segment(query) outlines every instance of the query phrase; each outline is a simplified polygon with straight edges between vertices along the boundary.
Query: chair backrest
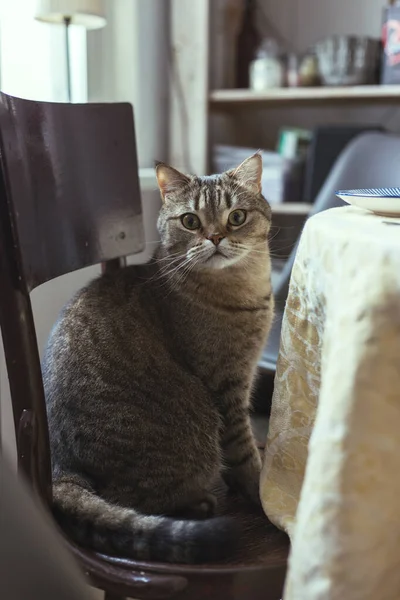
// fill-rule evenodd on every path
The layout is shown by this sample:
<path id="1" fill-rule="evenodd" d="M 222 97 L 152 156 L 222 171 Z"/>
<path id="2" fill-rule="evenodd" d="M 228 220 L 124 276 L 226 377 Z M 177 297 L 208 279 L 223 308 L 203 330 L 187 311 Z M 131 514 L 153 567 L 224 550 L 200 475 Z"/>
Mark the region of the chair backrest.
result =
<path id="1" fill-rule="evenodd" d="M 115 264 L 118 258 L 137 253 L 145 247 L 132 107 L 128 104 L 64 104 L 29 101 L 0 94 L 0 321 L 10 386 L 20 463 L 44 500 L 50 500 L 50 462 L 46 413 L 38 352 L 29 294 L 33 288 L 50 279 L 87 266 L 102 263 Z"/>
<path id="2" fill-rule="evenodd" d="M 316 199 L 309 216 L 328 209 L 344 205 L 343 201 L 336 197 L 335 192 L 340 189 L 345 189 L 391 187 L 400 187 L 400 136 L 388 133 L 376 132 L 368 132 L 358 136 L 350 142 L 338 157 Z M 287 297 L 291 273 L 296 254 L 298 242 L 288 258 L 281 275 L 275 293 L 278 307 L 283 308 Z"/>

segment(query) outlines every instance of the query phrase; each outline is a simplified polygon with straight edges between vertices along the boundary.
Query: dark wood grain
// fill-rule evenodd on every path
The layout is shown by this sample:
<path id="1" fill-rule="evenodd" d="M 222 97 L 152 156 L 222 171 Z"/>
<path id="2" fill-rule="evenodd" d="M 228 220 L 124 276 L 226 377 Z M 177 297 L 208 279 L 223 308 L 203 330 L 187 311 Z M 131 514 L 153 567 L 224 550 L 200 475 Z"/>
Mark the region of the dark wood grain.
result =
<path id="1" fill-rule="evenodd" d="M 87 551 L 70 544 L 72 551 L 76 555 L 95 584 L 109 578 L 113 580 L 113 592 L 124 596 L 130 592 L 134 580 L 137 597 L 143 599 L 173 598 L 179 600 L 200 600 L 204 598 L 223 599 L 279 600 L 281 596 L 289 548 L 289 542 L 287 536 L 270 523 L 261 509 L 257 510 L 239 497 L 228 493 L 224 485 L 221 481 L 215 491 L 219 501 L 217 514 L 231 516 L 241 533 L 238 547 L 234 555 L 228 560 L 218 563 L 212 563 L 195 566 L 147 563 L 116 557 L 102 555 Z M 96 566 L 99 560 L 102 564 L 102 573 Z M 121 577 L 114 579 L 116 573 L 119 568 Z"/>
<path id="2" fill-rule="evenodd" d="M 18 242 L 25 282 L 29 289 L 65 273 L 108 260 L 137 253 L 143 249 L 144 243 L 132 106 L 128 104 L 86 104 L 80 105 L 34 102 L 10 97 L 2 94 L 0 98 L 0 113 L 3 166 L 10 213 Z"/>

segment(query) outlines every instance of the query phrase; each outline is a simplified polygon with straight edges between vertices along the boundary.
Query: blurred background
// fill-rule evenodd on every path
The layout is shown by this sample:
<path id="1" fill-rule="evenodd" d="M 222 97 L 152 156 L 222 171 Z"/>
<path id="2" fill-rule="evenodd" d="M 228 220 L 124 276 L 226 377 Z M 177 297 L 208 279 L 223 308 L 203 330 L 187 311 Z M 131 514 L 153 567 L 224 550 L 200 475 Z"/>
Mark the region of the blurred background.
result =
<path id="1" fill-rule="evenodd" d="M 400 125 L 398 117 L 400 90 L 400 5 L 383 0 L 288 0 L 278 3 L 270 0 L 53 0 L 2 0 L 0 16 L 0 81 L 2 90 L 13 95 L 40 100 L 85 102 L 108 101 L 128 101 L 134 105 L 141 175 L 144 187 L 150 187 L 154 159 L 168 160 L 179 168 L 201 174 L 221 170 L 238 162 L 252 150 L 264 149 L 266 195 L 272 203 L 304 201 L 311 204 L 333 160 L 350 138 L 364 129 L 377 128 L 398 131 Z M 322 166 L 314 149 L 323 142 L 335 147 Z M 68 54 L 65 43 L 65 25 L 61 18 L 70 18 Z M 68 55 L 70 84 L 68 90 Z"/>
<path id="2" fill-rule="evenodd" d="M 160 202 L 153 170 L 154 159 L 168 161 L 179 169 L 203 174 L 228 169 L 261 148 L 264 165 L 263 191 L 273 206 L 274 248 L 275 258 L 285 261 L 335 161 L 350 140 L 363 131 L 373 129 L 400 132 L 400 3 L 372 0 L 182 0 L 0 0 L 0 88 L 8 94 L 31 99 L 60 102 L 130 102 L 134 108 L 147 247 L 133 262 L 147 262 L 157 246 L 156 217 Z M 46 284 L 33 293 L 39 348 L 43 348 L 51 326 L 65 300 L 100 269 L 92 268 Z M 10 445 L 9 413 L 7 380 L 3 359 L 1 365 L 2 428 Z"/>

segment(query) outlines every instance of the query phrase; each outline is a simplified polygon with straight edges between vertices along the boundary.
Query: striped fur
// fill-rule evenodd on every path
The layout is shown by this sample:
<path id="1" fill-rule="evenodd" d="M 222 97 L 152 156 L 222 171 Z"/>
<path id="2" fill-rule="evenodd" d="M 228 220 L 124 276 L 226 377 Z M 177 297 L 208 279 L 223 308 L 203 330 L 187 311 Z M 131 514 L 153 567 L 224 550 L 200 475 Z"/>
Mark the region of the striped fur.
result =
<path id="1" fill-rule="evenodd" d="M 43 363 L 43 374 L 49 422 L 54 488 L 54 512 L 61 525 L 79 544 L 104 552 L 141 559 L 189 563 L 221 559 L 232 551 L 237 534 L 228 520 L 212 517 L 216 501 L 210 492 L 220 472 L 230 487 L 258 504 L 259 455 L 250 429 L 248 410 L 256 366 L 271 324 L 273 309 L 270 280 L 270 261 L 267 240 L 270 223 L 270 208 L 260 192 L 261 160 L 257 154 L 233 172 L 211 177 L 186 176 L 163 164 L 156 168 L 163 201 L 158 222 L 161 244 L 157 257 L 148 265 L 132 267 L 100 277 L 81 290 L 64 308 L 50 336 Z M 191 231 L 182 224 L 182 214 L 194 214 L 200 226 Z M 245 210 L 246 220 L 238 226 L 229 222 L 230 213 Z M 219 237 L 217 246 L 209 236 Z"/>
<path id="2" fill-rule="evenodd" d="M 108 503 L 90 490 L 69 478 L 65 478 L 54 485 L 54 514 L 58 521 L 76 542 L 100 552 L 134 557 L 143 561 L 162 561 L 167 560 L 178 563 L 190 563 L 217 560 L 226 554 L 228 545 L 234 546 L 237 533 L 232 527 L 230 520 L 222 517 L 203 521 L 191 521 L 160 516 L 145 516 L 130 508 L 126 508 Z"/>

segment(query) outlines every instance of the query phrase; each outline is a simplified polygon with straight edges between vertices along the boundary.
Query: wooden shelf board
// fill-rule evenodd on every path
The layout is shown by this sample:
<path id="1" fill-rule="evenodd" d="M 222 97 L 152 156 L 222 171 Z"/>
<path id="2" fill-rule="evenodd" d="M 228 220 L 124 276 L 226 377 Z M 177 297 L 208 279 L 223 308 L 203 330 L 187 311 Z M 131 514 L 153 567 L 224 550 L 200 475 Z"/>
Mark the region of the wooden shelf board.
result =
<path id="1" fill-rule="evenodd" d="M 300 202 L 291 203 L 289 202 L 282 202 L 284 203 L 271 204 L 271 209 L 273 214 L 287 214 L 308 215 L 311 210 L 313 205 L 311 204 Z"/>
<path id="2" fill-rule="evenodd" d="M 326 104 L 339 102 L 380 103 L 400 102 L 400 85 L 374 85 L 372 86 L 337 87 L 291 88 L 280 88 L 259 92 L 248 89 L 236 89 L 214 90 L 210 92 L 209 97 L 210 109 L 215 110 L 233 109 L 240 107 L 261 105 L 304 104 Z"/>

